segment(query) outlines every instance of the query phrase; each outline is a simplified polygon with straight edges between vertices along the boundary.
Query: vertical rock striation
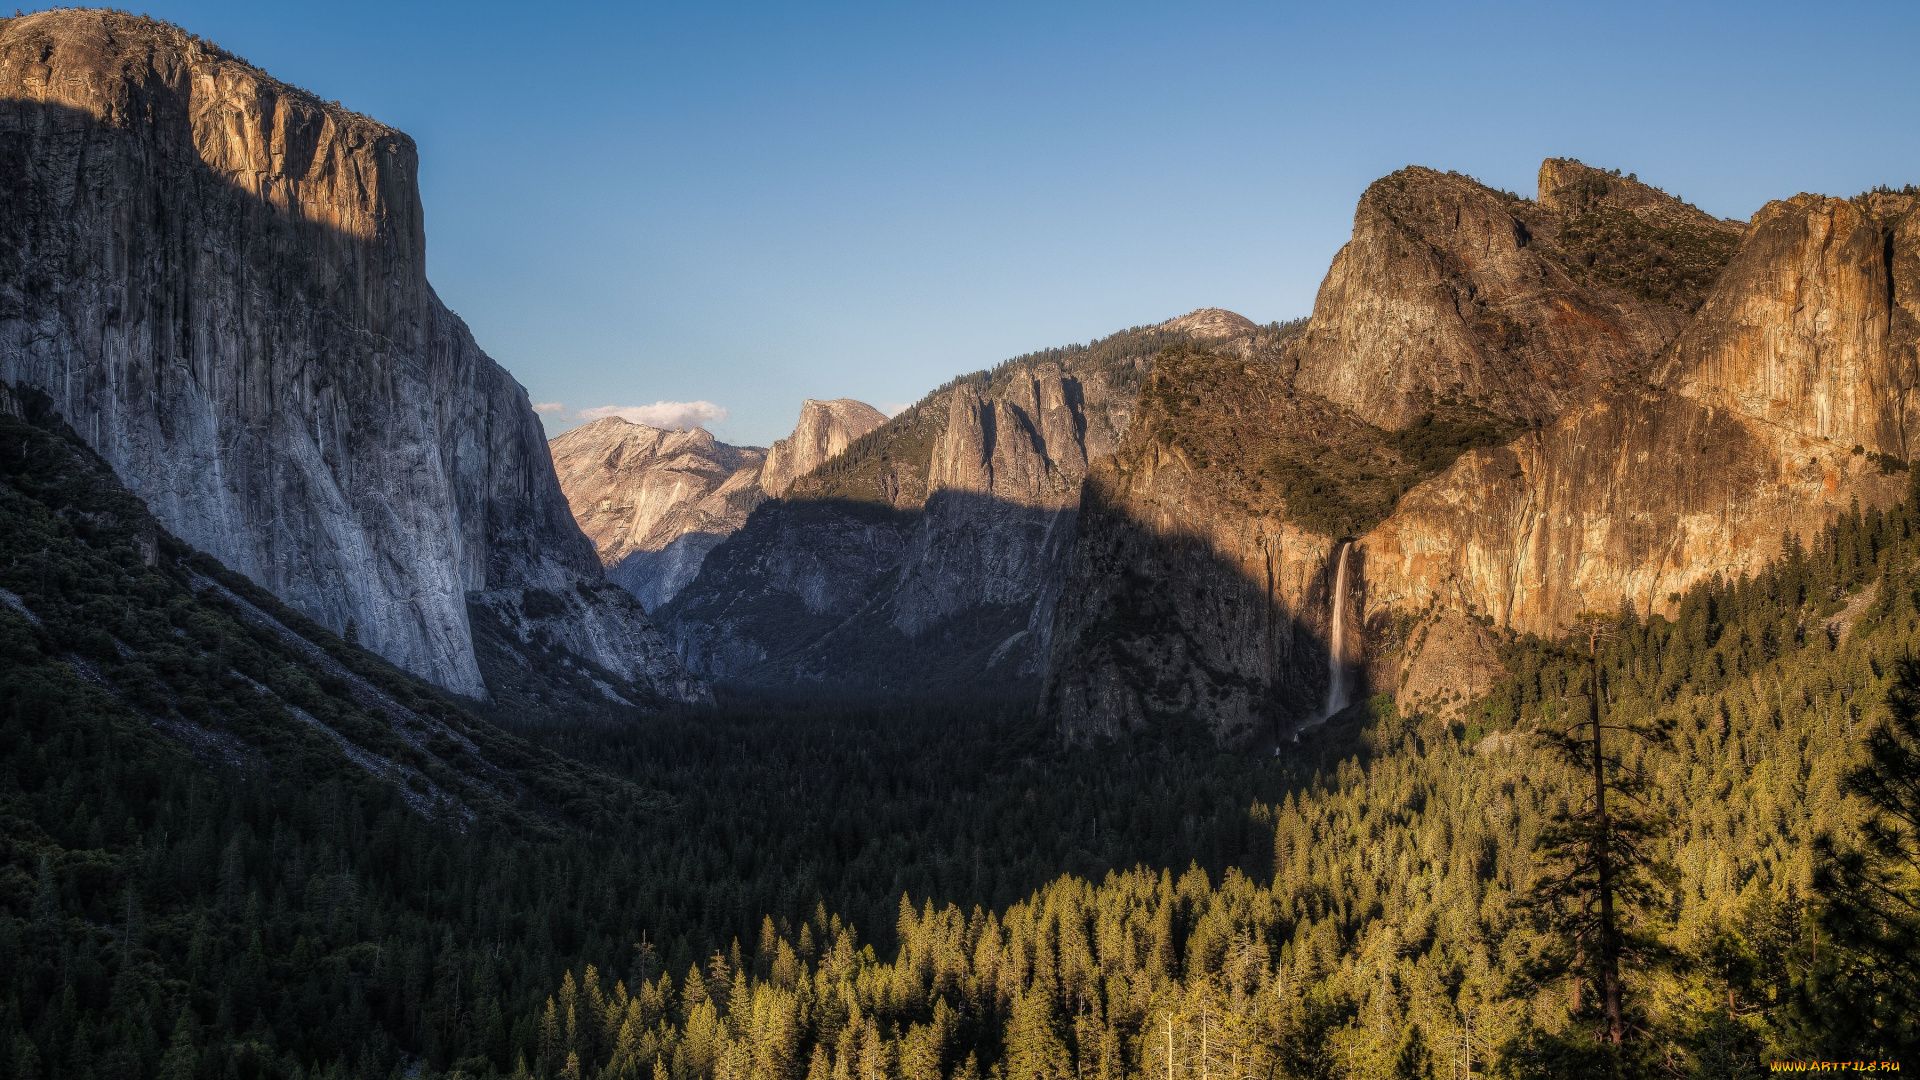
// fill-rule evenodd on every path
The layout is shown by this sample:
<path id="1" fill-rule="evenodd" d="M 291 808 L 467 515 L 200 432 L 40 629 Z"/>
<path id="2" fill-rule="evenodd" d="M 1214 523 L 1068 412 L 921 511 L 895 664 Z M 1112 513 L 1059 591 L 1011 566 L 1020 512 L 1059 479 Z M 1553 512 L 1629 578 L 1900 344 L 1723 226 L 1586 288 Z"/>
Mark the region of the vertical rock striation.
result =
<path id="1" fill-rule="evenodd" d="M 666 653 L 642 615 L 597 601 L 601 567 L 559 493 L 541 428 L 521 387 L 484 353 L 427 284 L 415 145 L 403 134 L 282 83 L 170 25 L 109 11 L 61 10 L 0 21 L 0 379 L 38 386 L 168 528 L 338 632 L 352 625 L 363 642 L 400 665 L 461 694 L 486 694 L 473 648 L 467 599 L 514 607 L 529 588 L 567 596 L 598 628 L 574 634 L 589 660 L 633 678 L 628 691 L 671 700 L 705 693 Z"/>
<path id="2" fill-rule="evenodd" d="M 1164 325 L 1127 331 L 1087 346 L 1038 353 L 953 382 L 857 440 L 789 486 L 709 555 L 698 576 L 659 615 L 691 668 L 716 678 L 776 687 L 821 684 L 897 693 L 962 692 L 1031 684 L 1041 673 L 1076 532 L 1081 485 L 1093 463 L 1114 451 L 1132 417 L 1136 389 L 1162 345 L 1199 339 L 1238 341 L 1259 329 L 1231 312 L 1207 309 Z"/>
<path id="3" fill-rule="evenodd" d="M 1671 598 L 1710 575 L 1750 572 L 1778 553 L 1783 535 L 1809 536 L 1851 505 L 1887 505 L 1905 490 L 1920 372 L 1920 198 L 1886 191 L 1846 200 L 1804 195 L 1766 206 L 1746 225 L 1718 221 L 1629 177 L 1549 159 L 1531 202 L 1429 170 L 1407 169 L 1369 187 L 1305 332 L 1271 368 L 1206 353 L 1162 361 L 1141 396 L 1139 424 L 1087 485 L 1072 575 L 1060 601 L 1043 702 L 1070 739 L 1191 716 L 1227 743 L 1307 719 L 1325 681 L 1304 658 L 1327 656 L 1330 553 L 1349 536 L 1373 688 L 1404 691 L 1408 703 L 1445 711 L 1460 700 L 1448 687 L 1483 685 L 1496 660 L 1490 628 L 1551 634 L 1583 609 L 1670 612 Z"/>

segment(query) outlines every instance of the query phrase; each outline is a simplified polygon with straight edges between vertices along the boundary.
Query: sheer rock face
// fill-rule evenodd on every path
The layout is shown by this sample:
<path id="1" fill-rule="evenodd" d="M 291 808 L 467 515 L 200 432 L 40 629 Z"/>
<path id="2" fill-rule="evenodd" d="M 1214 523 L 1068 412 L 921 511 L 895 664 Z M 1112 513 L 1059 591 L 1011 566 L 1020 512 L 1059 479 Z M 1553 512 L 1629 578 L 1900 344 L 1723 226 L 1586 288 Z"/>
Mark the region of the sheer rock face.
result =
<path id="1" fill-rule="evenodd" d="M 1078 383 L 1053 370 L 1040 376 L 1014 379 L 997 394 L 983 395 L 976 387 L 962 386 L 952 391 L 946 404 L 947 425 L 934 444 L 928 471 L 931 492 L 947 489 L 979 493 L 1024 504 L 1061 504 L 1075 497 L 1088 460 L 1084 437 L 1085 420 L 1080 410 Z"/>
<path id="2" fill-rule="evenodd" d="M 1715 573 L 1752 572 L 1777 553 L 1785 530 L 1809 537 L 1857 498 L 1869 506 L 1896 500 L 1905 484 L 1845 448 L 1658 389 L 1608 395 L 1503 448 L 1466 454 L 1448 473 L 1408 493 L 1393 516 L 1363 539 L 1365 604 L 1370 616 L 1435 607 L 1491 617 L 1497 625 L 1553 636 L 1583 610 L 1615 611 L 1626 600 L 1642 613 L 1675 614 L 1669 598 Z"/>
<path id="3" fill-rule="evenodd" d="M 909 693 L 970 692 L 1039 678 L 1074 542 L 1080 487 L 1092 462 L 1113 451 L 1131 420 L 1137 383 L 1161 344 L 1191 339 L 1192 332 L 1163 326 L 1120 334 L 1096 348 L 1056 350 L 958 380 L 883 424 L 838 459 L 791 484 L 782 499 L 759 508 L 744 528 L 712 552 L 695 580 L 661 612 L 661 621 L 693 669 L 718 678 L 770 686 L 825 682 Z M 1187 317 L 1215 329 L 1236 329 L 1245 319 L 1216 310 Z"/>
<path id="4" fill-rule="evenodd" d="M 1655 387 L 1607 392 L 1505 448 L 1466 455 L 1448 473 L 1409 493 L 1391 518 L 1365 539 L 1369 612 L 1437 605 L 1482 614 L 1518 630 L 1551 633 L 1583 609 L 1615 610 L 1624 599 L 1643 612 L 1673 613 L 1669 598 L 1714 573 L 1752 572 L 1776 555 L 1785 532 L 1810 537 L 1852 502 L 1884 506 L 1904 493 L 1905 477 L 1884 471 L 1881 463 L 1908 460 L 1920 324 L 1908 306 L 1920 282 L 1920 241 L 1910 197 L 1846 201 L 1805 195 L 1768 205 L 1756 215 L 1746 240 L 1706 301 L 1654 372 Z"/>
<path id="5" fill-rule="evenodd" d="M 763 497 L 759 482 L 767 451 L 719 443 L 707 430 L 669 431 L 608 417 L 564 433 L 549 443 L 561 485 L 582 530 L 594 544 L 611 580 L 625 587 L 649 610 L 656 610 L 693 578 L 708 551 L 741 526 Z"/>
<path id="6" fill-rule="evenodd" d="M 1920 380 L 1915 344 L 1920 338 L 1920 216 L 1913 213 L 1911 197 L 1887 196 L 1855 202 L 1809 195 L 1765 206 L 1755 217 L 1751 235 L 1713 295 L 1661 365 L 1656 380 L 1701 403 L 1726 408 L 1797 434 L 1905 459 L 1911 456 L 1920 402 L 1914 392 Z"/>
<path id="7" fill-rule="evenodd" d="M 1285 351 L 1279 373 L 1215 362 L 1233 385 L 1143 390 L 1142 420 L 1087 486 L 1072 576 L 1059 604 L 1043 703 L 1069 737 L 1115 732 L 1180 713 L 1202 719 L 1224 743 L 1314 716 L 1326 678 L 1311 660 L 1325 657 L 1336 538 L 1299 528 L 1300 510 L 1261 485 L 1260 458 L 1309 438 L 1338 460 L 1354 459 L 1355 432 L 1391 430 L 1447 393 L 1529 428 L 1505 444 L 1464 452 L 1442 472 L 1412 486 L 1355 541 L 1350 601 L 1365 644 L 1351 660 L 1365 691 L 1399 691 L 1408 703 L 1446 713 L 1456 688 L 1498 668 L 1489 635 L 1504 629 L 1551 634 L 1583 609 L 1673 613 L 1670 598 L 1713 574 L 1751 572 L 1776 555 L 1786 532 L 1808 538 L 1851 504 L 1886 505 L 1904 492 L 1920 370 L 1920 199 L 1885 192 L 1845 201 L 1805 195 L 1764 207 L 1745 228 L 1716 221 L 1631 179 L 1562 161 L 1543 164 L 1538 203 L 1518 201 L 1458 178 L 1412 169 L 1371 187 L 1303 338 Z M 1168 410 L 1185 395 L 1203 403 L 1183 418 Z M 1233 401 L 1260 413 L 1236 418 Z"/>
<path id="8" fill-rule="evenodd" d="M 886 416 L 865 403 L 851 399 L 817 400 L 809 399 L 803 402 L 799 419 L 792 434 L 778 441 L 767 451 L 758 485 L 770 496 L 779 497 L 797 480 L 843 452 L 857 439 L 886 422 Z"/>
<path id="9" fill-rule="evenodd" d="M 64 10 L 0 21 L 0 378 L 38 386 L 167 527 L 338 632 L 353 622 L 362 641 L 401 666 L 462 694 L 486 694 L 473 651 L 466 599 L 533 588 L 571 594 L 603 572 L 560 495 L 540 426 L 521 387 L 485 354 L 427 284 L 415 145 L 403 134 L 281 83 L 173 27 L 115 12 Z M 594 636 L 592 661 L 634 674 L 640 690 L 670 699 L 705 692 L 657 649 L 640 663 L 622 642 L 659 640 L 638 613 L 594 609 L 615 633 Z"/>
<path id="10" fill-rule="evenodd" d="M 1542 166 L 1540 201 L 1521 200 L 1466 178 L 1413 166 L 1370 185 L 1356 210 L 1353 238 L 1337 255 L 1317 297 L 1310 326 L 1293 350 L 1299 388 L 1352 408 L 1360 418 L 1387 429 L 1404 428 L 1440 399 L 1458 399 L 1507 419 L 1544 423 L 1574 403 L 1586 386 L 1633 375 L 1676 336 L 1694 299 L 1691 287 L 1624 287 L 1609 280 L 1612 265 L 1698 247 L 1705 261 L 1737 239 L 1739 229 L 1643 185 L 1571 162 L 1550 160 Z"/>

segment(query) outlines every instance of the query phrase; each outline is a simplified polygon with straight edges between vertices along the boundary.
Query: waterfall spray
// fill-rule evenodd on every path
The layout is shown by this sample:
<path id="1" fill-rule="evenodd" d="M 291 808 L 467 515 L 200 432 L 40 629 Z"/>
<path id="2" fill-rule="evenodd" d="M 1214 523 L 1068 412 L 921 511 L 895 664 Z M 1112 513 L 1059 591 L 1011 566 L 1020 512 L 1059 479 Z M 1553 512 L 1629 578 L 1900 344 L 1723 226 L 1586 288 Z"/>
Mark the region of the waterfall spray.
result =
<path id="1" fill-rule="evenodd" d="M 1348 588 L 1348 560 L 1353 541 L 1347 541 L 1341 548 L 1332 603 L 1332 620 L 1329 649 L 1329 687 L 1321 722 L 1348 706 L 1350 693 L 1347 684 L 1347 674 L 1345 661 L 1346 607 Z"/>
<path id="2" fill-rule="evenodd" d="M 1340 548 L 1332 600 L 1328 653 L 1329 686 L 1322 711 L 1312 719 L 1301 725 L 1302 730 L 1325 722 L 1350 704 L 1350 696 L 1345 659 L 1346 645 L 1346 608 L 1348 588 L 1348 564 L 1352 541 L 1346 541 Z M 1297 729 L 1293 737 L 1295 742 L 1300 741 Z"/>

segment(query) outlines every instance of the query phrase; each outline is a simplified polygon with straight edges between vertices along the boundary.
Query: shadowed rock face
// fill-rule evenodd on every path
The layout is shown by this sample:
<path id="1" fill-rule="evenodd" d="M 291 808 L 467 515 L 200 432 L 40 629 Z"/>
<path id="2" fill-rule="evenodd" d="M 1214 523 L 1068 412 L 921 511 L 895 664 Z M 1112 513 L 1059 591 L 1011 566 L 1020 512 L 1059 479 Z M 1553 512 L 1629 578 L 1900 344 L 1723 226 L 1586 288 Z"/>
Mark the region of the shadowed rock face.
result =
<path id="1" fill-rule="evenodd" d="M 659 616 L 690 666 L 715 678 L 764 685 L 826 683 L 907 693 L 964 692 L 1027 683 L 1040 675 L 1055 622 L 1054 609 L 1073 548 L 1081 485 L 1090 467 L 1118 444 L 1133 414 L 1135 390 L 1159 347 L 1208 334 L 1223 348 L 1247 350 L 1261 329 L 1231 313 L 1209 308 L 1164 325 L 1125 332 L 1088 347 L 1047 351 L 957 380 L 875 429 L 789 487 L 782 499 L 757 510 L 745 527 L 709 555 L 698 576 Z"/>
<path id="2" fill-rule="evenodd" d="M 1324 679 L 1301 655 L 1326 656 L 1328 593 L 1339 534 L 1355 535 L 1353 595 L 1367 642 L 1351 662 L 1371 685 L 1443 712 L 1456 703 L 1449 687 L 1482 685 L 1497 663 L 1488 628 L 1552 633 L 1583 609 L 1671 613 L 1669 597 L 1714 574 L 1752 571 L 1777 554 L 1784 533 L 1809 536 L 1854 502 L 1885 506 L 1903 493 L 1914 427 L 1920 223 L 1912 195 L 1878 194 L 1847 201 L 1804 195 L 1764 207 L 1745 228 L 1716 221 L 1635 181 L 1568 162 L 1544 163 L 1538 202 L 1517 200 L 1456 177 L 1409 169 L 1370 187 L 1304 336 L 1273 371 L 1214 358 L 1159 369 L 1185 381 L 1143 390 L 1139 423 L 1087 488 L 1071 579 L 1059 602 L 1044 703 L 1069 737 L 1110 733 L 1180 715 L 1199 718 L 1225 743 L 1311 717 Z M 1453 464 L 1423 479 L 1413 475 L 1432 410 L 1460 405 L 1524 425 L 1499 445 L 1461 443 Z M 1344 462 L 1345 475 L 1299 463 Z M 1358 489 L 1374 501 L 1334 497 Z"/>
<path id="3" fill-rule="evenodd" d="M 1362 454 L 1365 426 L 1320 399 L 1294 393 L 1278 363 L 1190 353 L 1165 354 L 1141 395 L 1139 421 L 1117 453 L 1094 464 L 1084 488 L 1077 541 L 1055 618 L 1042 701 L 1067 738 L 1109 737 L 1181 716 L 1197 717 L 1223 743 L 1241 743 L 1263 732 L 1275 734 L 1312 710 L 1325 689 L 1326 651 L 1315 639 L 1327 630 L 1331 540 L 1288 522 L 1284 498 L 1259 479 L 1258 451 L 1304 429 L 1324 433 L 1347 453 Z"/>
<path id="4" fill-rule="evenodd" d="M 602 571 L 556 485 L 543 434 L 522 388 L 483 352 L 427 285 L 415 146 L 405 135 L 283 84 L 171 26 L 114 12 L 65 10 L 0 21 L 0 379 L 37 386 L 169 528 L 338 632 L 353 624 L 363 642 L 400 665 L 461 694 L 485 695 L 469 627 L 468 595 L 514 605 L 528 588 L 577 597 L 606 626 L 578 643 L 603 669 L 631 674 L 629 693 L 676 700 L 705 694 L 662 649 L 643 615 L 592 601 Z"/>

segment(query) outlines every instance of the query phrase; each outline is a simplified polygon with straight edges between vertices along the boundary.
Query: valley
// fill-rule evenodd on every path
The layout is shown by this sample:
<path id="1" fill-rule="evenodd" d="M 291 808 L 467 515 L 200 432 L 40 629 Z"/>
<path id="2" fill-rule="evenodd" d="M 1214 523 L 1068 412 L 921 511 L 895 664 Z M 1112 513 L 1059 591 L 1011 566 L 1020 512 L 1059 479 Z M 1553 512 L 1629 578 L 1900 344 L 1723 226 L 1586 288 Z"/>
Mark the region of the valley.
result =
<path id="1" fill-rule="evenodd" d="M 1323 1078 L 1760 1076 L 1774 1060 L 1898 1060 L 1919 1045 L 1920 481 L 1909 440 L 1920 376 L 1920 197 L 1910 188 L 1770 200 L 1746 221 L 1723 220 L 1623 173 L 1549 157 L 1531 198 L 1416 165 L 1369 184 L 1306 317 L 1265 324 L 1213 307 L 961 373 L 891 415 L 853 398 L 802 400 L 792 432 L 762 448 L 607 415 L 548 437 L 531 398 L 427 283 L 419 153 L 410 136 L 274 78 L 186 29 L 124 12 L 66 9 L 0 19 L 0 937 L 0 1080 L 436 1078 L 542 1080 L 1036 1080 L 1149 1076 Z"/>

